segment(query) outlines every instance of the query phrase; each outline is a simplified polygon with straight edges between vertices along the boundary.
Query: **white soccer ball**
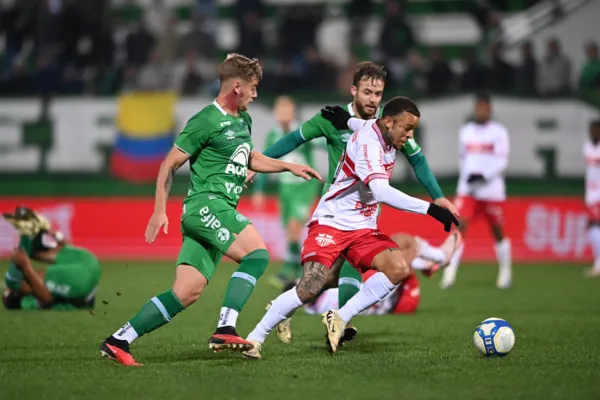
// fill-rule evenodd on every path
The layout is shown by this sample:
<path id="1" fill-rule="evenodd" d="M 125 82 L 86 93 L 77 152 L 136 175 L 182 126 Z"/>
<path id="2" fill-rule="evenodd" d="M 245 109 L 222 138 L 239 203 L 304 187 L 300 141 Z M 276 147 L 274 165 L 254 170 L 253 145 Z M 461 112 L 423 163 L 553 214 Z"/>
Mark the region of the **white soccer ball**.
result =
<path id="1" fill-rule="evenodd" d="M 476 348 L 482 355 L 489 356 L 505 356 L 513 349 L 515 342 L 515 336 L 512 326 L 506 321 L 499 318 L 488 318 L 480 323 L 480 325 L 474 330 L 474 343 Z"/>

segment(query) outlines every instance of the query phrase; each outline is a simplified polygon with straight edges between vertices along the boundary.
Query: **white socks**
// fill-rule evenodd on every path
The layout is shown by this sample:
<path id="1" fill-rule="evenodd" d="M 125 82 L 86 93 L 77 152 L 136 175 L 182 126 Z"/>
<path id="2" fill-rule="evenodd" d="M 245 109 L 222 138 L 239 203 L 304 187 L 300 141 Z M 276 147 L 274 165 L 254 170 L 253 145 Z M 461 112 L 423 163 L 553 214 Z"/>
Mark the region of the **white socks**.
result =
<path id="1" fill-rule="evenodd" d="M 220 315 L 217 327 L 218 328 L 226 326 L 231 326 L 235 327 L 239 313 L 235 310 L 227 307 L 222 307 L 220 313 Z"/>
<path id="2" fill-rule="evenodd" d="M 505 238 L 503 240 L 495 244 L 495 249 L 498 262 L 501 269 L 506 268 L 511 269 L 511 244 L 509 239 Z"/>
<path id="3" fill-rule="evenodd" d="M 419 247 L 417 256 L 435 262 L 433 263 L 441 264 L 446 262 L 446 253 L 439 247 L 431 246 L 428 242 L 424 240 L 419 240 Z"/>
<path id="4" fill-rule="evenodd" d="M 600 270 L 600 226 L 592 226 L 588 231 L 588 239 L 590 244 L 593 250 L 594 258 L 594 270 Z"/>
<path id="5" fill-rule="evenodd" d="M 426 260 L 422 258 L 418 257 L 415 257 L 411 263 L 411 267 L 415 270 L 426 270 L 432 267 L 433 264 L 432 261 Z"/>
<path id="6" fill-rule="evenodd" d="M 137 339 L 139 335 L 131 325 L 128 321 L 127 323 L 111 336 L 119 340 L 125 340 L 130 344 L 136 339 Z"/>
<path id="7" fill-rule="evenodd" d="M 288 291 L 283 293 L 274 300 L 264 316 L 247 338 L 249 340 L 255 340 L 261 343 L 263 343 L 270 332 L 280 323 L 286 319 L 292 313 L 303 304 L 297 294 L 295 285 L 293 288 Z"/>
<path id="8" fill-rule="evenodd" d="M 384 298 L 398 286 L 394 284 L 381 272 L 378 272 L 364 283 L 360 291 L 349 300 L 338 312 L 339 316 L 347 323 L 355 316 L 361 312 Z"/>

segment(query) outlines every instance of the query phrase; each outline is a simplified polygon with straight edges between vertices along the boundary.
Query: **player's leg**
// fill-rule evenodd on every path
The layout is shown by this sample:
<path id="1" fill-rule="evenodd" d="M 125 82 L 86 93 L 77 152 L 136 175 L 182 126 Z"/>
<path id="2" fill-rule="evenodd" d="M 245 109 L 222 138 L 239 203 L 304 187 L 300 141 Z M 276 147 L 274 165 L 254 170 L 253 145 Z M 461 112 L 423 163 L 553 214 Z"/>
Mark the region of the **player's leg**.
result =
<path id="1" fill-rule="evenodd" d="M 237 318 L 254 290 L 257 282 L 263 274 L 269 262 L 269 254 L 263 241 L 255 227 L 242 215 L 231 209 L 217 214 L 223 228 L 227 231 L 226 235 L 217 236 L 217 246 L 231 259 L 239 263 L 239 267 L 232 275 L 227 286 L 224 297 L 216 330 L 209 340 L 209 347 L 217 351 L 225 349 L 243 350 L 252 347 L 249 343 L 238 335 L 236 331 Z"/>
<path id="2" fill-rule="evenodd" d="M 588 240 L 592 248 L 593 252 L 594 259 L 594 263 L 592 267 L 585 270 L 583 275 L 586 277 L 600 277 L 600 221 L 590 219 L 588 226 Z"/>
<path id="3" fill-rule="evenodd" d="M 171 289 L 165 291 L 153 297 L 124 325 L 112 335 L 105 339 L 100 346 L 101 355 L 107 357 L 127 366 L 134 366 L 139 365 L 134 359 L 129 349 L 130 344 L 138 338 L 155 330 L 168 323 L 178 314 L 197 300 L 214 272 L 216 266 L 214 257 L 197 241 L 192 238 L 185 236 L 178 258 L 175 281 Z"/>
<path id="4" fill-rule="evenodd" d="M 326 290 L 336 286 L 343 259 L 339 258 L 333 262 L 329 261 L 329 257 L 326 259 L 320 257 L 317 261 L 313 256 L 313 261 L 308 261 L 303 264 L 303 274 L 298 284 L 289 290 L 283 293 L 272 302 L 261 320 L 247 338 L 255 347 L 251 350 L 243 353 L 245 357 L 255 359 L 262 358 L 260 353 L 264 342 L 266 338 L 271 331 L 285 320 L 290 318 L 295 311 L 302 306 L 314 300 Z"/>
<path id="5" fill-rule="evenodd" d="M 399 293 L 396 304 L 389 312 L 393 314 L 408 314 L 416 312 L 417 309 L 420 302 L 420 287 L 418 279 L 415 273 L 411 273 L 409 277 L 402 283 L 398 289 Z"/>
<path id="6" fill-rule="evenodd" d="M 338 346 L 346 325 L 352 318 L 390 294 L 403 281 L 410 275 L 410 265 L 417 252 L 402 252 L 394 241 L 380 232 L 374 231 L 366 235 L 364 231 L 357 231 L 355 236 L 346 254 L 347 260 L 356 266 L 372 268 L 379 271 L 364 283 L 359 292 L 337 311 L 329 311 L 323 315 L 323 322 L 327 328 L 330 351 L 335 352 Z"/>
<path id="7" fill-rule="evenodd" d="M 456 251 L 462 246 L 462 234 L 457 230 L 451 232 L 439 247 L 431 245 L 428 241 L 419 237 L 408 237 L 415 243 L 417 256 L 411 263 L 412 270 L 420 270 L 426 277 L 430 277 L 439 270 L 447 267 Z M 398 243 L 398 240 L 394 237 L 391 238 Z"/>
<path id="8" fill-rule="evenodd" d="M 511 287 L 512 277 L 512 268 L 511 245 L 510 240 L 504 235 L 503 220 L 504 222 L 503 209 L 503 202 L 484 202 L 484 211 L 489 224 L 492 235 L 495 242 L 495 251 L 498 262 L 499 268 L 496 285 L 500 289 L 505 289 Z"/>
<path id="9" fill-rule="evenodd" d="M 344 306 L 351 298 L 357 294 L 360 289 L 362 282 L 362 274 L 345 260 L 341 269 L 338 284 L 339 289 L 338 294 L 338 308 Z M 344 330 L 344 335 L 340 341 L 340 345 L 353 340 L 356 336 L 358 332 L 357 328 L 349 321 Z"/>
<path id="10" fill-rule="evenodd" d="M 448 265 L 445 269 L 439 286 L 443 289 L 451 287 L 455 283 L 458 269 L 464 250 L 465 243 L 464 241 L 464 237 L 471 220 L 473 219 L 476 213 L 477 204 L 474 198 L 467 196 L 460 196 L 456 198 L 455 204 L 461 216 L 458 229 L 461 234 L 463 239 L 461 243 L 454 253 Z"/>

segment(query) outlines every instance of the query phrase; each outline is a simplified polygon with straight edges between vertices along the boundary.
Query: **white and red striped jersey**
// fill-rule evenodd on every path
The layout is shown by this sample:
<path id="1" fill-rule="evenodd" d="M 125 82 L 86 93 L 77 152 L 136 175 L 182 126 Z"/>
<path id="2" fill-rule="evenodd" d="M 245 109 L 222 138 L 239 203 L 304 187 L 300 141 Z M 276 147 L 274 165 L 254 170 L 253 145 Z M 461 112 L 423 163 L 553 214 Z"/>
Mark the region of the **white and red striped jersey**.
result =
<path id="1" fill-rule="evenodd" d="M 365 122 L 363 126 L 352 135 L 340 160 L 333 183 L 320 201 L 310 221 L 318 221 L 319 224 L 331 226 L 346 231 L 363 229 L 367 228 L 376 229 L 379 203 L 375 199 L 368 185 L 372 179 L 390 179 L 393 169 L 397 150 L 385 143 L 380 130 L 373 119 Z"/>
<path id="2" fill-rule="evenodd" d="M 584 146 L 584 155 L 586 164 L 585 187 L 585 202 L 587 206 L 591 206 L 600 203 L 600 144 L 594 145 L 591 141 L 587 141 Z"/>
<path id="3" fill-rule="evenodd" d="M 504 173 L 508 164 L 509 148 L 509 137 L 507 129 L 498 122 L 492 121 L 485 124 L 468 123 L 461 128 L 459 134 L 460 175 L 457 190 L 458 196 L 470 196 L 480 200 L 501 201 L 505 200 L 506 196 Z M 468 176 L 474 174 L 482 174 L 487 182 L 471 184 L 467 183 Z"/>

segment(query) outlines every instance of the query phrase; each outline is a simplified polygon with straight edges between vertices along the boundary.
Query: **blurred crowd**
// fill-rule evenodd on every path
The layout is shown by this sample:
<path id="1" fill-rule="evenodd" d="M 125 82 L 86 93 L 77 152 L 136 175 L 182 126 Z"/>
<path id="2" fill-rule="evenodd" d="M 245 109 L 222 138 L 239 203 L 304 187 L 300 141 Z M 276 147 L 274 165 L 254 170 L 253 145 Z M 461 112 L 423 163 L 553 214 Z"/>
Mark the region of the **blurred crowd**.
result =
<path id="1" fill-rule="evenodd" d="M 276 93 L 288 93 L 307 89 L 330 92 L 337 90 L 346 93 L 355 63 L 367 58 L 385 64 L 389 72 L 389 84 L 412 93 L 435 94 L 483 89 L 527 92 L 545 95 L 567 94 L 576 90 L 600 89 L 600 62 L 597 42 L 581 44 L 587 60 L 580 71 L 574 71 L 568 58 L 564 55 L 558 38 L 548 40 L 543 58 L 536 60 L 531 43 L 522 43 L 520 62 L 512 63 L 505 60 L 499 15 L 488 6 L 494 2 L 473 2 L 472 15 L 483 31 L 481 43 L 464 51 L 459 60 L 449 60 L 443 48 L 431 48 L 420 45 L 401 0 L 386 0 L 384 18 L 377 45 L 364 51 L 364 15 L 372 15 L 372 0 L 351 0 L 346 15 L 352 23 L 350 33 L 351 59 L 344 67 L 318 52 L 317 31 L 326 18 L 321 5 L 287 6 L 277 11 L 274 27 L 267 34 L 266 9 L 263 0 L 245 0 L 236 2 L 233 15 L 239 38 L 237 48 L 220 48 L 215 33 L 218 15 L 214 0 L 195 0 L 191 17 L 182 25 L 178 14 L 162 0 L 153 0 L 140 17 L 132 21 L 122 20 L 112 12 L 109 0 L 17 0 L 0 10 L 0 38 L 4 38 L 0 67 L 0 95 L 63 94 L 112 94 L 127 89 L 150 90 L 170 89 L 188 95 L 214 92 L 218 84 L 216 75 L 217 67 L 225 54 L 230 50 L 261 59 L 265 72 L 261 90 Z"/>

